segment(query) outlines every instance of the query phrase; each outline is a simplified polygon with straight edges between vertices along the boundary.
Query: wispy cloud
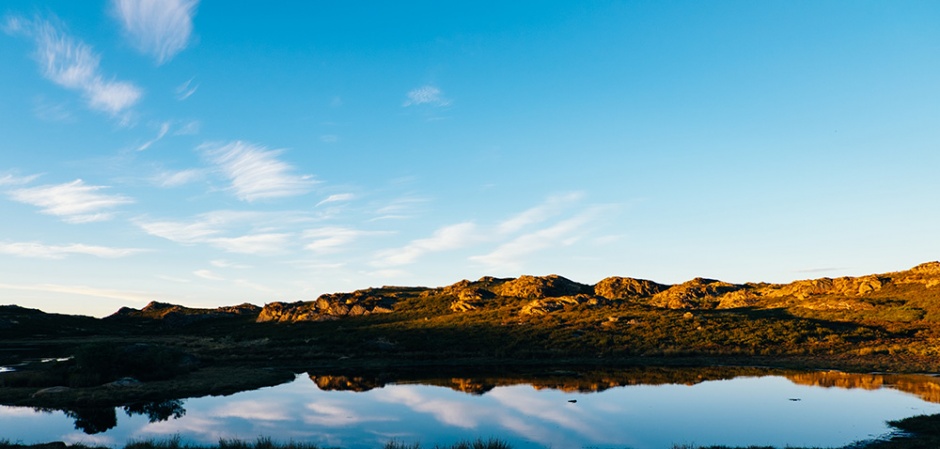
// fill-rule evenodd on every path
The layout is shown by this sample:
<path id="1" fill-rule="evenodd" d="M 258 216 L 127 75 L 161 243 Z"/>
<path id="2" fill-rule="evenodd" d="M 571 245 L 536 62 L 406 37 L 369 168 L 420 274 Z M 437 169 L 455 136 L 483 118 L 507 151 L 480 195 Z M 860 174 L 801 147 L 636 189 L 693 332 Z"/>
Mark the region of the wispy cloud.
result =
<path id="1" fill-rule="evenodd" d="M 191 222 L 169 221 L 147 221 L 142 219 L 138 219 L 134 221 L 142 230 L 148 234 L 178 243 L 187 244 L 203 243 L 221 232 L 220 222 L 209 219 Z"/>
<path id="2" fill-rule="evenodd" d="M 65 102 L 53 103 L 48 101 L 41 97 L 39 97 L 34 102 L 33 112 L 35 116 L 41 120 L 49 122 L 60 122 L 65 123 L 74 121 L 74 117 L 72 113 Z"/>
<path id="3" fill-rule="evenodd" d="M 380 235 L 388 233 L 377 231 L 365 231 L 340 227 L 325 227 L 321 228 L 306 230 L 302 235 L 304 239 L 313 240 L 304 247 L 314 253 L 321 254 L 330 253 L 339 251 L 359 238 L 372 235 Z"/>
<path id="4" fill-rule="evenodd" d="M 416 205 L 426 203 L 429 199 L 415 196 L 404 196 L 393 200 L 385 205 L 376 209 L 374 214 L 378 216 L 371 221 L 391 219 L 398 219 L 407 218 L 415 212 Z"/>
<path id="5" fill-rule="evenodd" d="M 152 300 L 153 296 L 149 293 L 130 291 L 124 291 L 79 285 L 36 284 L 16 284 L 0 283 L 0 289 L 7 289 L 29 291 L 36 291 L 79 295 L 93 297 L 113 299 L 138 303 L 146 303 Z"/>
<path id="6" fill-rule="evenodd" d="M 252 254 L 261 255 L 278 253 L 284 251 L 291 236 L 289 233 L 263 233 L 259 234 L 252 234 L 229 238 L 218 238 L 210 239 L 208 242 L 222 249 L 233 253 Z"/>
<path id="7" fill-rule="evenodd" d="M 197 90 L 199 86 L 198 84 L 193 84 L 193 78 L 185 82 L 176 88 L 175 91 L 177 95 L 177 100 L 182 101 L 187 99 L 194 94 Z"/>
<path id="8" fill-rule="evenodd" d="M 221 281 L 225 280 L 225 278 L 212 272 L 211 270 L 205 269 L 201 269 L 193 272 L 194 275 L 201 278 L 214 281 Z"/>
<path id="9" fill-rule="evenodd" d="M 451 101 L 442 96 L 442 92 L 438 87 L 431 85 L 427 85 L 413 89 L 407 93 L 407 98 L 402 106 L 406 107 L 418 105 L 445 106 L 450 105 Z"/>
<path id="10" fill-rule="evenodd" d="M 4 174 L 0 174 L 0 186 L 12 186 L 28 184 L 40 176 L 40 175 L 19 176 L 13 173 L 6 173 Z"/>
<path id="11" fill-rule="evenodd" d="M 412 263 L 422 256 L 428 253 L 458 249 L 466 246 L 480 239 L 476 224 L 471 221 L 443 227 L 435 231 L 431 237 L 423 239 L 414 240 L 402 248 L 379 251 L 376 255 L 373 265 L 378 266 L 396 266 Z"/>
<path id="12" fill-rule="evenodd" d="M 104 258 L 120 258 L 144 252 L 146 250 L 134 248 L 117 248 L 80 244 L 58 245 L 47 245 L 36 242 L 0 242 L 0 253 L 24 257 L 52 259 L 62 259 L 70 255 L 77 254 L 89 255 Z"/>
<path id="13" fill-rule="evenodd" d="M 142 90 L 132 83 L 105 79 L 99 70 L 100 57 L 92 51 L 92 47 L 72 37 L 65 32 L 62 26 L 40 18 L 29 20 L 19 17 L 10 17 L 3 28 L 10 34 L 26 36 L 34 40 L 36 48 L 35 56 L 40 65 L 43 76 L 62 87 L 81 92 L 90 108 L 108 113 L 115 116 L 135 105 L 142 96 Z"/>
<path id="14" fill-rule="evenodd" d="M 172 276 L 158 274 L 153 277 L 155 277 L 162 280 L 179 283 L 190 283 L 191 281 L 192 280 L 188 279 Z"/>
<path id="15" fill-rule="evenodd" d="M 210 261 L 211 265 L 218 268 L 226 268 L 243 269 L 252 268 L 248 265 L 235 263 L 224 259 L 217 259 Z"/>
<path id="16" fill-rule="evenodd" d="M 108 187 L 87 185 L 79 179 L 69 183 L 56 185 L 47 185 L 13 190 L 7 193 L 14 200 L 41 208 L 42 213 L 61 217 L 63 221 L 70 223 L 83 223 L 110 220 L 114 213 L 104 211 L 125 204 L 134 203 L 131 198 L 121 195 L 109 195 L 98 192 Z"/>
<path id="17" fill-rule="evenodd" d="M 166 220 L 152 221 L 141 218 L 134 220 L 135 224 L 148 234 L 185 245 L 207 244 L 228 252 L 244 254 L 265 255 L 273 254 L 285 251 L 290 240 L 294 235 L 290 233 L 260 232 L 231 237 L 225 236 L 229 231 L 229 225 L 236 222 L 248 220 L 258 214 L 219 211 L 214 213 L 201 214 L 195 221 L 176 221 Z"/>
<path id="18" fill-rule="evenodd" d="M 167 188 L 176 187 L 191 183 L 204 177 L 205 173 L 204 170 L 198 169 L 185 169 L 187 170 L 173 171 L 163 171 L 150 179 L 158 186 Z"/>
<path id="19" fill-rule="evenodd" d="M 236 141 L 219 147 L 203 146 L 203 150 L 211 162 L 217 165 L 221 171 L 231 182 L 231 188 L 240 200 L 251 202 L 257 200 L 293 196 L 307 193 L 315 182 L 311 175 L 293 175 L 294 167 L 278 159 L 282 150 L 269 150 L 263 147 L 240 141 Z"/>
<path id="20" fill-rule="evenodd" d="M 410 275 L 408 271 L 400 269 L 380 269 L 367 272 L 369 276 L 380 278 L 395 279 L 401 279 L 406 277 Z"/>
<path id="21" fill-rule="evenodd" d="M 246 288 L 261 292 L 272 294 L 277 293 L 277 290 L 271 288 L 264 285 L 249 281 L 245 279 L 235 279 L 233 282 L 235 285 L 243 289 Z"/>
<path id="22" fill-rule="evenodd" d="M 521 235 L 499 246 L 493 251 L 485 255 L 473 256 L 471 260 L 483 263 L 492 269 L 517 270 L 523 265 L 523 258 L 533 253 L 550 248 L 572 245 L 582 237 L 581 231 L 597 217 L 603 209 L 602 207 L 594 207 L 582 212 L 574 217 L 561 221 L 551 226 L 529 233 Z"/>
<path id="23" fill-rule="evenodd" d="M 575 192 L 551 197 L 542 204 L 534 207 L 522 212 L 499 224 L 498 229 L 499 233 L 510 233 L 518 231 L 528 226 L 542 222 L 560 213 L 565 206 L 583 198 L 583 194 Z"/>
<path id="24" fill-rule="evenodd" d="M 355 194 L 349 193 L 343 193 L 341 194 L 334 194 L 330 195 L 325 199 L 316 204 L 317 208 L 318 207 L 325 204 L 337 202 L 343 202 L 350 201 L 356 198 Z"/>
<path id="25" fill-rule="evenodd" d="M 146 150 L 151 146 L 166 136 L 170 129 L 170 122 L 164 122 L 160 124 L 158 133 L 154 138 L 140 145 L 137 149 L 137 151 L 142 151 Z"/>
<path id="26" fill-rule="evenodd" d="M 339 141 L 339 136 L 338 136 L 334 134 L 326 134 L 320 136 L 320 141 L 326 143 L 335 143 Z"/>
<path id="27" fill-rule="evenodd" d="M 169 60 L 187 46 L 193 29 L 192 21 L 198 1 L 192 0 L 113 0 L 116 15 L 122 27 L 133 43 L 141 52 L 150 54 L 159 65 Z"/>
<path id="28" fill-rule="evenodd" d="M 191 120 L 181 125 L 174 133 L 174 135 L 194 135 L 198 134 L 201 126 L 201 123 L 197 120 Z"/>

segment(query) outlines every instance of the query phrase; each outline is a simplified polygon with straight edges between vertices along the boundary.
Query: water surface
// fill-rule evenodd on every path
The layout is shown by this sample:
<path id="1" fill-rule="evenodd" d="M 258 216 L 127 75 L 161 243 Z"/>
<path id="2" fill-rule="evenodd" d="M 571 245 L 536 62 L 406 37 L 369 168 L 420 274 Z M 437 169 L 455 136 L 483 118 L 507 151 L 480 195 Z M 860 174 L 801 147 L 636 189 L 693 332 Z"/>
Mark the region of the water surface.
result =
<path id="1" fill-rule="evenodd" d="M 73 443 L 121 445 L 132 439 L 164 438 L 177 435 L 192 443 L 216 443 L 221 438 L 249 439 L 266 436 L 283 441 L 301 441 L 351 449 L 380 447 L 388 441 L 418 442 L 427 447 L 469 439 L 498 437 L 518 448 L 670 448 L 675 442 L 705 445 L 842 446 L 857 440 L 874 438 L 890 431 L 885 421 L 926 413 L 939 413 L 940 384 L 928 376 L 856 376 L 839 373 L 800 373 L 785 375 L 751 376 L 677 384 L 613 386 L 573 382 L 571 387 L 537 382 L 533 385 L 453 379 L 448 386 L 402 383 L 376 384 L 348 378 L 298 376 L 293 382 L 224 397 L 206 397 L 119 409 L 111 415 L 101 410 L 41 412 L 30 408 L 0 407 L 0 435 L 11 441 L 34 443 L 58 440 Z"/>

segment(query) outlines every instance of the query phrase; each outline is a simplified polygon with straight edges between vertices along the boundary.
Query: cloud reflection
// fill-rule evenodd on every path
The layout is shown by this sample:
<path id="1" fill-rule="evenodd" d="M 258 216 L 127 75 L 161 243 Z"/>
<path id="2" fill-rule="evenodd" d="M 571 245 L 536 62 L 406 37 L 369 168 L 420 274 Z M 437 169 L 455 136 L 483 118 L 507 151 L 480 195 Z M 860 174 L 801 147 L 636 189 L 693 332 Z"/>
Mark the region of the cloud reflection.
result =
<path id="1" fill-rule="evenodd" d="M 286 421 L 292 419 L 283 405 L 276 402 L 269 401 L 247 400 L 241 401 L 233 401 L 217 408 L 211 413 L 214 418 L 239 418 L 251 421 Z"/>
<path id="2" fill-rule="evenodd" d="M 347 426 L 367 422 L 396 421 L 395 418 L 374 416 L 376 417 L 362 416 L 346 404 L 341 404 L 337 402 L 325 401 L 317 401 L 319 402 L 307 404 L 306 408 L 315 413 L 303 415 L 303 420 L 305 423 L 330 427 L 334 427 Z"/>
<path id="3" fill-rule="evenodd" d="M 220 420 L 206 417 L 187 416 L 181 419 L 147 424 L 140 428 L 136 433 L 136 437 L 146 436 L 151 437 L 155 435 L 161 437 L 167 435 L 198 435 L 202 437 L 203 441 L 216 441 L 222 438 L 230 438 L 235 436 L 231 430 L 227 429 L 224 422 Z"/>
<path id="4" fill-rule="evenodd" d="M 439 422 L 466 429 L 474 429 L 478 427 L 480 422 L 484 417 L 489 416 L 491 412 L 482 407 L 472 405 L 466 401 L 439 399 L 432 398 L 423 393 L 429 389 L 416 386 L 395 386 L 376 392 L 377 400 L 402 404 L 417 412 L 432 414 Z"/>

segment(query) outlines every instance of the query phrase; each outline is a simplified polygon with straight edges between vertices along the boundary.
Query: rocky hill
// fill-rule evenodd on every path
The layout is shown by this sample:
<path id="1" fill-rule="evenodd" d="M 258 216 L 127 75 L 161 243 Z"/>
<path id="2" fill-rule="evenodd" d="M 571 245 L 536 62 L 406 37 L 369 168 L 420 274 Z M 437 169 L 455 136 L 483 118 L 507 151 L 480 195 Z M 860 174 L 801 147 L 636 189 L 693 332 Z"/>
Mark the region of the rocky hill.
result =
<path id="1" fill-rule="evenodd" d="M 577 306 L 600 307 L 619 302 L 628 302 L 667 309 L 708 310 L 713 309 L 798 307 L 810 310 L 868 310 L 874 307 L 866 298 L 901 289 L 932 293 L 940 284 L 940 262 L 928 262 L 905 271 L 856 277 L 821 278 L 782 284 L 755 283 L 735 284 L 712 279 L 696 278 L 680 284 L 666 285 L 648 280 L 625 277 L 608 277 L 593 285 L 579 283 L 557 275 L 504 278 L 484 277 L 476 281 L 464 280 L 448 286 L 433 288 L 386 287 L 323 295 L 315 301 L 277 302 L 265 305 L 256 320 L 260 322 L 290 322 L 331 320 L 343 317 L 402 311 L 398 304 L 403 299 L 415 297 L 434 298 L 448 302 L 451 312 L 465 313 L 484 308 L 500 299 L 518 302 L 518 313 L 524 315 L 541 315 Z"/>
<path id="2" fill-rule="evenodd" d="M 97 326 L 98 320 L 91 317 L 46 313 L 40 310 L 22 307 L 15 305 L 1 305 L 0 310 L 0 338 L 7 337 L 44 336 L 88 333 Z M 0 343 L 0 351 L 5 350 Z"/>
<path id="3" fill-rule="evenodd" d="M 127 307 L 122 308 L 104 319 L 115 321 L 124 320 L 157 320 L 170 325 L 185 325 L 209 319 L 222 318 L 243 317 L 247 316 L 255 317 L 262 311 L 261 307 L 247 303 L 235 306 L 228 306 L 211 309 L 199 308 L 191 308 L 178 305 L 152 301 L 140 310 Z"/>
<path id="4" fill-rule="evenodd" d="M 347 293 L 324 294 L 312 301 L 272 302 L 261 307 L 248 304 L 210 309 L 194 308 L 153 301 L 140 310 L 124 307 L 104 320 L 111 322 L 147 320 L 174 326 L 187 325 L 211 319 L 238 318 L 262 322 L 285 323 L 336 320 L 340 318 L 404 312 L 421 313 L 414 308 L 417 302 L 440 304 L 451 313 L 467 313 L 495 307 L 511 308 L 520 316 L 538 316 L 579 307 L 598 308 L 629 304 L 661 309 L 700 310 L 752 308 L 757 309 L 784 308 L 823 312 L 870 311 L 886 304 L 903 300 L 907 312 L 936 308 L 940 319 L 940 262 L 928 262 L 904 271 L 860 276 L 801 280 L 785 284 L 754 283 L 736 284 L 713 279 L 697 278 L 675 285 L 662 284 L 649 280 L 615 276 L 606 278 L 593 285 L 580 283 L 558 275 L 536 276 L 525 275 L 517 278 L 484 277 L 475 281 L 465 280 L 443 287 L 386 287 L 362 289 Z M 0 306 L 0 331 L 22 328 L 23 324 L 61 321 L 65 315 L 46 314 L 41 311 L 14 306 Z M 76 317 L 70 328 L 93 325 L 91 317 Z"/>

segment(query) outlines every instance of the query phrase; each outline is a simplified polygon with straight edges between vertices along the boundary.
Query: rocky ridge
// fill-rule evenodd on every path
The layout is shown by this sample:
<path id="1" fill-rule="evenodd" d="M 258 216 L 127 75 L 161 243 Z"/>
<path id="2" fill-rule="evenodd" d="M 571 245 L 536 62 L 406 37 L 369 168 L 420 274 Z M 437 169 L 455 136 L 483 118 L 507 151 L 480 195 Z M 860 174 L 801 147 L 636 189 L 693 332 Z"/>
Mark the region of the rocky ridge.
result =
<path id="1" fill-rule="evenodd" d="M 749 283 L 735 284 L 713 279 L 697 278 L 675 285 L 667 285 L 648 280 L 623 277 L 608 277 L 593 285 L 579 283 L 558 275 L 538 276 L 525 275 L 518 278 L 483 277 L 476 281 L 463 280 L 448 286 L 433 288 L 416 288 L 388 287 L 359 290 L 354 292 L 324 295 L 315 301 L 267 304 L 258 317 L 259 322 L 282 322 L 315 321 L 344 317 L 393 312 L 401 299 L 409 297 L 434 298 L 450 302 L 449 309 L 455 313 L 465 313 L 484 308 L 496 298 L 507 298 L 520 301 L 519 314 L 536 316 L 576 307 L 601 307 L 619 301 L 627 301 L 659 308 L 696 310 L 750 307 L 802 307 L 815 310 L 865 310 L 873 306 L 861 299 L 894 285 L 921 285 L 927 289 L 940 286 L 940 262 L 929 262 L 905 271 L 875 275 L 801 280 L 786 284 Z"/>
<path id="2" fill-rule="evenodd" d="M 620 302 L 629 302 L 658 308 L 691 310 L 728 309 L 747 307 L 799 307 L 814 310 L 867 310 L 873 307 L 866 297 L 887 295 L 899 288 L 911 288 L 940 291 L 940 262 L 922 263 L 908 270 L 881 274 L 800 280 L 785 284 L 754 283 L 736 284 L 713 279 L 697 278 L 675 285 L 662 284 L 649 280 L 615 276 L 603 279 L 593 285 L 576 282 L 558 275 L 536 276 L 526 275 L 515 278 L 483 277 L 476 281 L 464 280 L 444 287 L 391 287 L 369 288 L 346 293 L 323 294 L 314 301 L 273 302 L 261 307 L 249 304 L 209 309 L 192 308 L 155 301 L 140 309 L 125 307 L 105 319 L 110 320 L 144 319 L 159 321 L 169 325 L 187 325 L 208 319 L 242 317 L 261 322 L 285 323 L 328 320 L 400 311 L 399 303 L 404 299 L 415 299 L 446 301 L 452 313 L 466 313 L 485 308 L 496 299 L 518 303 L 518 314 L 536 316 L 579 307 L 601 307 Z M 16 306 L 0 306 L 0 330 L 15 328 L 20 320 L 52 315 Z"/>

